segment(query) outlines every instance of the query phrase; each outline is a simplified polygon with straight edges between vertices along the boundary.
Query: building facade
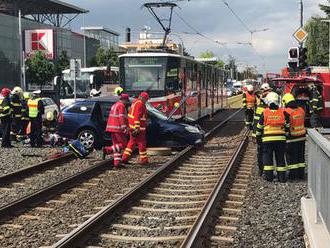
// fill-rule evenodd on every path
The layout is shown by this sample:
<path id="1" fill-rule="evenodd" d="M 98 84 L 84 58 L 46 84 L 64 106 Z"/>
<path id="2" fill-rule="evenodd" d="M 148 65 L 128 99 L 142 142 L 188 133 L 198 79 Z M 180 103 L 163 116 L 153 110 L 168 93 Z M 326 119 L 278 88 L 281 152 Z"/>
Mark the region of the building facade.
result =
<path id="1" fill-rule="evenodd" d="M 8 87 L 12 88 L 13 86 L 20 85 L 20 48 L 19 25 L 19 19 L 14 16 L 4 14 L 0 14 L 0 89 L 4 87 Z M 25 42 L 24 31 L 27 30 L 31 30 L 44 29 L 53 30 L 54 48 L 53 46 L 54 56 L 54 60 L 64 49 L 67 53 L 69 58 L 79 58 L 84 62 L 84 56 L 86 56 L 87 67 L 89 62 L 95 56 L 97 49 L 100 45 L 100 41 L 96 39 L 88 37 L 84 37 L 83 35 L 73 32 L 67 29 L 61 28 L 46 24 L 45 24 L 22 18 L 23 47 L 23 51 Z M 84 44 L 86 41 L 86 51 L 84 51 Z"/>

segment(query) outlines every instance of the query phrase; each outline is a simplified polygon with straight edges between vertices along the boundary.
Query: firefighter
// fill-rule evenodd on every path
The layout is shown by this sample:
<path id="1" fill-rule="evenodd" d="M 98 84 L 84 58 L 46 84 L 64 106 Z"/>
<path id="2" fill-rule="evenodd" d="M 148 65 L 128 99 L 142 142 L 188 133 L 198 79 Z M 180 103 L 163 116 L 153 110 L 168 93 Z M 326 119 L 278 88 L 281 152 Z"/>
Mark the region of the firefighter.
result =
<path id="1" fill-rule="evenodd" d="M 132 154 L 135 145 L 137 144 L 139 150 L 140 160 L 140 164 L 148 164 L 148 158 L 146 148 L 146 128 L 147 122 L 146 124 L 147 113 L 146 102 L 148 101 L 149 97 L 148 93 L 142 92 L 138 98 L 138 99 L 134 100 L 129 111 L 128 118 L 130 139 L 128 144 L 124 152 L 123 157 L 123 163 L 127 163 L 128 160 Z"/>
<path id="2" fill-rule="evenodd" d="M 31 147 L 41 147 L 43 142 L 42 137 L 42 116 L 44 113 L 44 106 L 42 102 L 40 97 L 41 91 L 39 90 L 33 92 L 33 97 L 30 99 L 28 101 L 29 117 L 31 122 L 31 126 L 30 141 Z"/>
<path id="3" fill-rule="evenodd" d="M 264 111 L 259 120 L 257 127 L 256 135 L 258 144 L 262 144 L 263 154 L 263 168 L 266 181 L 273 181 L 274 177 L 274 170 L 275 168 L 273 160 L 273 153 L 275 153 L 276 167 L 279 182 L 286 182 L 286 173 L 287 169 L 285 165 L 285 157 L 286 141 L 286 137 L 288 133 L 290 125 L 290 118 L 288 114 L 283 111 L 285 110 L 279 107 L 279 97 L 277 93 L 269 92 L 265 100 L 268 106 Z"/>
<path id="4" fill-rule="evenodd" d="M 12 106 L 10 100 L 10 96 L 11 90 L 7 88 L 3 88 L 0 94 L 4 97 L 3 98 L 0 102 L 0 117 L 2 129 L 2 142 L 1 146 L 5 148 L 10 148 L 12 147 L 10 137 L 11 126 L 12 120 L 12 115 L 13 111 Z"/>
<path id="5" fill-rule="evenodd" d="M 288 93 L 283 96 L 282 102 L 285 107 L 285 112 L 289 114 L 290 118 L 290 130 L 289 135 L 287 141 L 287 145 L 286 158 L 288 166 L 289 172 L 289 178 L 294 180 L 297 179 L 303 179 L 306 165 L 305 162 L 305 142 L 306 138 L 305 117 L 305 112 L 303 108 L 298 106 L 297 102 L 292 94 Z"/>
<path id="6" fill-rule="evenodd" d="M 321 111 L 322 113 L 323 107 L 323 98 L 321 93 L 320 93 L 315 85 L 311 85 L 309 86 L 310 94 L 310 98 L 309 103 L 310 107 L 311 119 L 311 126 L 314 127 L 321 127 L 320 116 Z"/>
<path id="7" fill-rule="evenodd" d="M 263 85 L 262 83 L 260 90 L 261 88 L 262 94 L 262 98 L 264 98 L 268 95 L 267 94 L 271 92 L 272 90 L 269 84 L 268 83 L 264 83 Z"/>
<path id="8" fill-rule="evenodd" d="M 121 87 L 119 86 L 115 88 L 114 93 L 115 96 L 120 96 L 124 91 L 125 90 Z"/>
<path id="9" fill-rule="evenodd" d="M 26 136 L 27 135 L 26 131 L 30 120 L 29 117 L 29 112 L 27 103 L 30 98 L 31 98 L 31 94 L 28 92 L 24 92 L 23 95 L 23 97 L 21 101 L 22 105 L 22 126 L 20 135 L 22 136 Z"/>
<path id="10" fill-rule="evenodd" d="M 256 105 L 256 96 L 253 91 L 254 89 L 252 85 L 247 85 L 247 91 L 243 93 L 243 107 L 245 111 L 245 123 L 248 128 L 252 130 L 252 128 L 254 112 Z"/>
<path id="11" fill-rule="evenodd" d="M 13 108 L 13 112 L 12 129 L 12 133 L 13 137 L 17 140 L 20 140 L 21 136 L 20 138 L 22 127 L 22 115 L 23 107 L 22 105 L 23 91 L 20 87 L 16 87 L 12 90 L 11 95 L 11 104 Z"/>
<path id="12" fill-rule="evenodd" d="M 128 124 L 127 113 L 126 107 L 129 103 L 129 94 L 121 94 L 119 101 L 114 104 L 111 108 L 108 119 L 106 128 L 106 132 L 111 133 L 112 146 L 106 146 L 103 150 L 103 157 L 105 160 L 106 154 L 113 153 L 114 155 L 114 168 L 119 168 L 122 159 L 121 154 L 122 150 L 127 147 Z"/>

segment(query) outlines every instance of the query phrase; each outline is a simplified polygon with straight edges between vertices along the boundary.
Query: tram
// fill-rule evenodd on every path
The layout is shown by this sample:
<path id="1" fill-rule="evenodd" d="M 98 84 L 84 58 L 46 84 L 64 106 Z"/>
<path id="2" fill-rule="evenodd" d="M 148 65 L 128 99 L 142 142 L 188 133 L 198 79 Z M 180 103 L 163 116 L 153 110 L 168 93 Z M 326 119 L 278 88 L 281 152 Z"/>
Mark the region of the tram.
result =
<path id="1" fill-rule="evenodd" d="M 187 117 L 194 120 L 197 120 L 204 116 L 214 113 L 217 109 L 224 108 L 227 103 L 226 88 L 225 90 L 226 75 L 225 70 L 219 69 L 207 63 L 197 61 L 192 58 L 166 52 L 143 52 L 139 53 L 130 53 L 119 56 L 120 62 L 120 81 L 122 86 L 127 93 L 133 96 L 138 94 L 143 91 L 147 91 L 151 95 L 150 103 L 167 115 L 174 114 L 174 118 Z"/>

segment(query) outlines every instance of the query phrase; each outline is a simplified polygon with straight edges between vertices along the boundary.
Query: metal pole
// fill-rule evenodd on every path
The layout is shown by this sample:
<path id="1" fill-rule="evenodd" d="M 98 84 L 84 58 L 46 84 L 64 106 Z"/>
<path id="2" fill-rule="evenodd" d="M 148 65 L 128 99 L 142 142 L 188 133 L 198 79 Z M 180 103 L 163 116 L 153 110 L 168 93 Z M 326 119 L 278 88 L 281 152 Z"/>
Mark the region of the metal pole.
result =
<path id="1" fill-rule="evenodd" d="M 330 22 L 328 22 L 329 28 L 329 69 L 330 67 Z"/>
<path id="2" fill-rule="evenodd" d="M 22 89 L 25 90 L 24 82 L 23 77 L 23 46 L 22 41 L 23 43 L 22 36 L 22 30 L 21 15 L 21 11 L 20 8 L 18 12 L 19 30 L 19 48 L 20 66 L 20 84 Z"/>
<path id="3" fill-rule="evenodd" d="M 76 93 L 77 88 L 76 85 L 77 87 L 76 82 L 76 76 L 77 72 L 76 71 L 76 66 L 75 67 L 74 74 L 74 100 L 76 101 L 77 96 Z M 76 65 L 77 62 L 75 59 L 75 64 Z"/>
<path id="4" fill-rule="evenodd" d="M 303 4 L 303 0 L 300 0 L 300 27 L 303 28 L 304 24 L 304 19 L 303 10 L 304 12 Z M 301 49 L 302 47 L 303 49 L 303 42 L 302 42 L 299 44 Z"/>
<path id="5" fill-rule="evenodd" d="M 86 69 L 87 65 L 86 50 L 86 40 L 85 29 L 83 29 L 84 41 L 84 66 Z M 83 27 L 85 27 L 85 14 L 83 14 Z"/>

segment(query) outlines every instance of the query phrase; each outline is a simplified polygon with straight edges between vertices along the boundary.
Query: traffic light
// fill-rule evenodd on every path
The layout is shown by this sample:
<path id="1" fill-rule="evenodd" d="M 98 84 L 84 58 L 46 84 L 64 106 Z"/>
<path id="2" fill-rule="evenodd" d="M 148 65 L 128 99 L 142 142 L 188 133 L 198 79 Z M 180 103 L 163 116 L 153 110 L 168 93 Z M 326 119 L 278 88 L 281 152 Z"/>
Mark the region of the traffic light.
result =
<path id="1" fill-rule="evenodd" d="M 299 67 L 300 69 L 304 69 L 308 66 L 307 63 L 307 48 L 300 48 L 299 55 Z"/>
<path id="2" fill-rule="evenodd" d="M 288 63 L 289 67 L 295 70 L 298 68 L 299 64 L 299 56 L 300 52 L 298 47 L 291 47 L 290 49 L 289 47 L 288 54 Z"/>

